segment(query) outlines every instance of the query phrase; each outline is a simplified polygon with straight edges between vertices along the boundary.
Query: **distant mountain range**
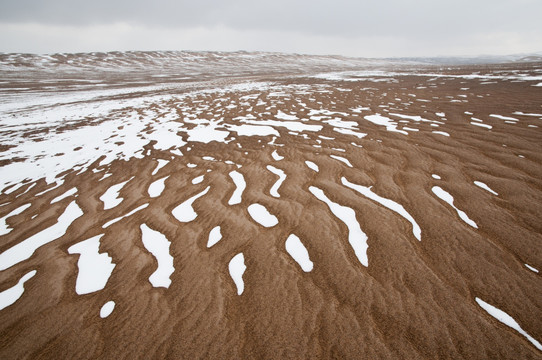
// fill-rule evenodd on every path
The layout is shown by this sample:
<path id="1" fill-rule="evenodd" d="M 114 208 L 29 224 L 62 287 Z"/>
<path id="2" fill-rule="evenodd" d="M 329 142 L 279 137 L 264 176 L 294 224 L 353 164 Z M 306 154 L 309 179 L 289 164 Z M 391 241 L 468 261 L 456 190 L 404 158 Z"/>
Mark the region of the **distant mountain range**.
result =
<path id="1" fill-rule="evenodd" d="M 499 63 L 522 62 L 542 62 L 542 52 L 538 52 L 536 53 L 505 55 L 491 55 L 469 56 L 461 56 L 455 57 L 451 56 L 433 57 L 411 57 L 389 58 L 386 60 L 393 60 L 417 62 L 431 64 L 494 64 Z"/>

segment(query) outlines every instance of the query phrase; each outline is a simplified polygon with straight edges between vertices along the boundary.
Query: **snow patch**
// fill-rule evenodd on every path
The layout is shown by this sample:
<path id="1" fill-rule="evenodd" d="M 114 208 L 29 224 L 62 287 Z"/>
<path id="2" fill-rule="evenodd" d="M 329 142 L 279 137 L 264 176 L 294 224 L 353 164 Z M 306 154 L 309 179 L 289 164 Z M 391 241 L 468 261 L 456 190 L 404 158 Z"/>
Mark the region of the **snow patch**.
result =
<path id="1" fill-rule="evenodd" d="M 525 337 L 529 341 L 534 345 L 537 349 L 542 351 L 542 344 L 532 337 L 522 329 L 515 319 L 505 312 L 489 304 L 477 297 L 475 299 L 479 306 L 483 308 L 487 313 L 496 319 L 500 322 L 515 330 Z"/>
<path id="2" fill-rule="evenodd" d="M 228 266 L 230 275 L 234 282 L 237 288 L 237 294 L 240 295 L 244 292 L 244 286 L 243 275 L 246 269 L 246 266 L 244 262 L 244 257 L 243 253 L 239 253 L 233 257 L 230 261 Z"/>
<path id="3" fill-rule="evenodd" d="M 209 238 L 207 244 L 207 248 L 210 248 L 222 239 L 221 228 L 220 226 L 216 226 L 211 230 L 209 234 Z"/>
<path id="4" fill-rule="evenodd" d="M 228 202 L 228 205 L 232 205 L 239 204 L 241 201 L 243 192 L 246 187 L 246 183 L 244 178 L 242 174 L 234 170 L 234 171 L 230 172 L 229 175 L 232 179 L 236 187 L 231 197 Z"/>
<path id="5" fill-rule="evenodd" d="M 0 310 L 1 310 L 13 304 L 23 295 L 24 291 L 24 283 L 30 279 L 36 274 L 37 270 L 32 270 L 19 279 L 18 283 L 10 288 L 0 292 Z"/>
<path id="6" fill-rule="evenodd" d="M 286 241 L 285 246 L 287 251 L 293 259 L 297 262 L 304 272 L 310 272 L 313 268 L 313 262 L 310 260 L 308 252 L 306 248 L 295 234 L 290 234 Z"/>
<path id="7" fill-rule="evenodd" d="M 283 170 L 274 167 L 268 164 L 267 168 L 268 170 L 278 176 L 279 176 L 279 178 L 271 188 L 270 190 L 270 194 L 274 197 L 279 198 L 280 194 L 278 193 L 278 189 L 279 189 L 282 183 L 286 178 L 286 175 Z"/>
<path id="8" fill-rule="evenodd" d="M 367 187 L 349 182 L 345 177 L 341 177 L 342 184 L 356 191 L 370 199 L 377 202 L 400 215 L 412 224 L 412 231 L 417 240 L 421 241 L 421 230 L 419 226 L 412 216 L 406 211 L 402 205 L 390 199 L 385 198 L 380 196 L 376 194 L 372 191 L 372 187 Z"/>
<path id="9" fill-rule="evenodd" d="M 460 210 L 453 204 L 454 200 L 453 196 L 441 188 L 437 186 L 432 187 L 432 192 L 438 197 L 442 200 L 449 204 L 453 209 L 455 209 L 459 216 L 464 222 L 473 227 L 477 229 L 478 228 L 476 223 L 468 217 L 466 213 Z"/>
<path id="10" fill-rule="evenodd" d="M 173 273 L 175 269 L 173 265 L 173 257 L 171 256 L 169 251 L 171 243 L 164 234 L 150 228 L 146 224 L 142 224 L 140 227 L 142 234 L 142 242 L 146 249 L 156 258 L 158 265 L 156 270 L 149 278 L 149 280 L 154 287 L 162 287 L 169 288 L 171 282 L 170 277 Z"/>
<path id="11" fill-rule="evenodd" d="M 38 248 L 51 242 L 63 236 L 71 224 L 78 218 L 83 215 L 83 212 L 74 200 L 66 208 L 62 215 L 59 216 L 57 223 L 48 228 L 47 228 L 24 240 L 0 254 L 0 270 L 5 270 L 31 257 Z"/>
<path id="12" fill-rule="evenodd" d="M 199 193 L 186 200 L 171 211 L 173 215 L 178 221 L 187 223 L 193 221 L 197 217 L 197 213 L 193 209 L 192 205 L 194 201 L 203 196 L 209 191 L 210 187 L 209 185 L 206 189 Z"/>
<path id="13" fill-rule="evenodd" d="M 248 207 L 248 212 L 254 221 L 265 227 L 272 227 L 278 224 L 278 219 L 268 211 L 266 207 L 260 204 L 256 203 L 252 204 Z"/>
<path id="14" fill-rule="evenodd" d="M 106 253 L 99 253 L 100 239 L 105 234 L 101 234 L 75 244 L 68 248 L 68 254 L 80 254 L 78 261 L 78 272 L 75 289 L 78 295 L 87 294 L 101 290 L 105 287 L 110 276 L 116 265 L 112 263 L 112 258 Z"/>
<path id="15" fill-rule="evenodd" d="M 366 234 L 362 231 L 358 221 L 357 222 L 355 211 L 348 207 L 340 205 L 330 200 L 321 189 L 310 185 L 309 190 L 316 198 L 327 204 L 332 213 L 346 225 L 349 231 L 349 235 L 348 240 L 356 255 L 361 264 L 367 267 L 368 265 L 367 251 L 368 247 L 367 242 L 368 238 Z"/>

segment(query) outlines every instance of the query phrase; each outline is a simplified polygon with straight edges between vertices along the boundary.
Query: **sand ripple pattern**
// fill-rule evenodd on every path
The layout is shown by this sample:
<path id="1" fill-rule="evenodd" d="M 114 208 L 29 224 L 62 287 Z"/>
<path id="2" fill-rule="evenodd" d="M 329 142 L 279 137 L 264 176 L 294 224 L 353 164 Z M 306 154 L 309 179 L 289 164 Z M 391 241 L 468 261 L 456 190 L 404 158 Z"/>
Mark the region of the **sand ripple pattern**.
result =
<path id="1" fill-rule="evenodd" d="M 45 358 L 304 359 L 356 358 L 415 359 L 456 358 L 536 359 L 542 356 L 542 290 L 538 269 L 542 269 L 542 129 L 540 72 L 530 63 L 438 68 L 337 58 L 279 54 L 135 52 L 41 55 L 0 54 L 0 327 L 0 359 Z"/>

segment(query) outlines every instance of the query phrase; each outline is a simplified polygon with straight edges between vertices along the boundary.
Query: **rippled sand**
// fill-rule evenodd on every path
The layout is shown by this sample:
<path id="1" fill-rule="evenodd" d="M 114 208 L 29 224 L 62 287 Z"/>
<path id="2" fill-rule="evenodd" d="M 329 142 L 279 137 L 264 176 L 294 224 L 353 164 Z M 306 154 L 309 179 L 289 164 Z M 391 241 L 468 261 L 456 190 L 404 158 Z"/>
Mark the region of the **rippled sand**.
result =
<path id="1" fill-rule="evenodd" d="M 331 58 L 237 53 L 214 57 L 209 54 L 141 53 L 47 56 L 0 55 L 0 189 L 0 359 L 44 358 L 103 359 L 304 359 L 436 359 L 542 359 L 542 246 L 542 64 L 532 63 L 444 67 Z"/>

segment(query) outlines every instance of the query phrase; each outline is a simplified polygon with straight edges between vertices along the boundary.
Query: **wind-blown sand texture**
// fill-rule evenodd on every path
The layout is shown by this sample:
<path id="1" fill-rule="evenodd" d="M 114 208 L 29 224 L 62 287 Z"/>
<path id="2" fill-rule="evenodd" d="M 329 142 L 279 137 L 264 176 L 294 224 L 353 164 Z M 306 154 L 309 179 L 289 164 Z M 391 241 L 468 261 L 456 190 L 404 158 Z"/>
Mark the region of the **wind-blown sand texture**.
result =
<path id="1" fill-rule="evenodd" d="M 542 321 L 542 172 L 542 64 L 532 63 L 448 67 L 357 59 L 254 53 L 102 53 L 45 55 L 0 54 L 0 359 L 473 359 L 542 359 Z"/>

